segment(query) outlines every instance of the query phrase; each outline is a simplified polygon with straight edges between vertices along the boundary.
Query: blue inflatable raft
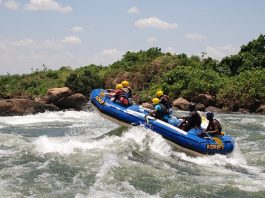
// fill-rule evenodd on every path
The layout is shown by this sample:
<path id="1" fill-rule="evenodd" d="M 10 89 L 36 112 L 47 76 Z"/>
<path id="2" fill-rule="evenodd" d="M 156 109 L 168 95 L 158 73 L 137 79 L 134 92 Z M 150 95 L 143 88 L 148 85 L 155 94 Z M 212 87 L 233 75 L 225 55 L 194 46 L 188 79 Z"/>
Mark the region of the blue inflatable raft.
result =
<path id="1" fill-rule="evenodd" d="M 178 125 L 180 121 L 176 118 L 172 117 L 169 121 L 169 123 L 156 119 L 148 115 L 148 109 L 142 107 L 138 105 L 125 106 L 117 102 L 113 102 L 108 96 L 106 96 L 107 91 L 103 89 L 96 89 L 91 92 L 90 96 L 91 102 L 94 107 L 102 116 L 119 124 L 123 126 L 135 126 L 142 125 L 161 135 L 164 138 L 178 148 L 193 155 L 204 155 L 223 154 L 225 155 L 231 153 L 234 149 L 235 144 L 234 139 L 230 136 L 225 134 L 219 137 L 213 137 L 209 135 L 201 136 L 202 129 L 198 129 L 194 128 L 186 132 L 173 125 Z"/>

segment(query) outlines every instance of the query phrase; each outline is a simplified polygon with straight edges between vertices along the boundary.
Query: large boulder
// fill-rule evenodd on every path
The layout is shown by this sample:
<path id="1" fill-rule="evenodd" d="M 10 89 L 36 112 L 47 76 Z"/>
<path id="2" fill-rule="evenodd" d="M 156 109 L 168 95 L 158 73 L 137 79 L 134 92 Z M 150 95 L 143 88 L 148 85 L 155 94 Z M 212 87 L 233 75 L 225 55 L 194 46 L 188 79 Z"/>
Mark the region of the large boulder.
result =
<path id="1" fill-rule="evenodd" d="M 205 108 L 205 111 L 215 112 L 220 113 L 226 113 L 230 112 L 226 109 L 221 109 L 213 106 L 209 106 Z"/>
<path id="2" fill-rule="evenodd" d="M 19 115 L 34 114 L 47 111 L 57 111 L 58 109 L 57 107 L 51 104 L 45 104 L 41 102 L 37 102 L 33 100 L 25 99 L 10 99 L 6 100 L 0 100 L 0 116 L 8 116 Z"/>
<path id="3" fill-rule="evenodd" d="M 189 110 L 189 106 L 190 102 L 185 99 L 181 97 L 177 99 L 175 100 L 174 100 L 172 105 L 174 106 L 172 107 L 176 107 L 182 110 L 187 111 Z"/>
<path id="4" fill-rule="evenodd" d="M 265 115 L 265 105 L 261 105 L 257 110 L 256 113 L 261 113 L 259 114 Z"/>
<path id="5" fill-rule="evenodd" d="M 57 101 L 63 98 L 65 98 L 71 95 L 72 95 L 72 91 L 67 87 L 63 87 L 61 88 L 53 88 L 48 90 L 47 93 L 47 101 L 48 103 L 52 103 L 56 105 Z"/>
<path id="6" fill-rule="evenodd" d="M 205 109 L 205 105 L 203 104 L 200 103 L 196 104 L 196 109 L 200 111 L 204 111 Z"/>
<path id="7" fill-rule="evenodd" d="M 142 107 L 149 109 L 153 109 L 153 105 L 149 103 L 142 103 Z"/>
<path id="8" fill-rule="evenodd" d="M 61 109 L 70 109 L 81 110 L 86 103 L 87 103 L 87 99 L 86 98 L 83 94 L 77 93 L 76 94 L 63 98 L 62 98 L 56 102 L 56 106 L 60 108 Z"/>
<path id="9" fill-rule="evenodd" d="M 198 103 L 200 103 L 206 106 L 214 105 L 214 101 L 212 96 L 208 94 L 199 94 L 195 99 L 194 97 L 194 101 Z"/>

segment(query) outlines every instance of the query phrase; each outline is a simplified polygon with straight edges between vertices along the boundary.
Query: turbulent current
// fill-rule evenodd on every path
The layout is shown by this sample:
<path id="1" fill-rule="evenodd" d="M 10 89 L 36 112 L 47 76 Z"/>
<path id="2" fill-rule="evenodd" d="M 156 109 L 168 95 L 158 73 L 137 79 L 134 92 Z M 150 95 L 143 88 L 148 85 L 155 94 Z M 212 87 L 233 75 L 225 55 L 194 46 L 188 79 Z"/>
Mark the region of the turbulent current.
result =
<path id="1" fill-rule="evenodd" d="M 81 112 L 68 111 L 64 112 L 49 112 L 35 115 L 8 117 L 0 117 L 0 197 L 71 197 L 82 198 L 88 197 L 99 198 L 150 197 L 160 198 L 185 197 L 265 197 L 265 117 L 260 115 L 234 114 L 216 114 L 216 118 L 222 123 L 224 131 L 235 138 L 236 147 L 233 153 L 228 156 L 219 155 L 199 157 L 193 157 L 174 149 L 159 135 L 142 127 L 123 128 L 112 122 L 101 117 L 95 112 Z M 188 112 L 179 112 L 184 115 Z"/>

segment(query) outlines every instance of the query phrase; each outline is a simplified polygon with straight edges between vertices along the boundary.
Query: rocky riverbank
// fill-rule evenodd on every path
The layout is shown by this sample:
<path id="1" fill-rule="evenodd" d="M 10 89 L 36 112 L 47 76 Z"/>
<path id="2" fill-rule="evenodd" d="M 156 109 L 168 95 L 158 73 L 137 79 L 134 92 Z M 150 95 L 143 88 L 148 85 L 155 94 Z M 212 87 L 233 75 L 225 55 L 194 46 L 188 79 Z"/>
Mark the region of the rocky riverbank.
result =
<path id="1" fill-rule="evenodd" d="M 43 112 L 48 111 L 57 111 L 69 109 L 79 111 L 83 109 L 84 105 L 88 102 L 86 97 L 82 94 L 78 93 L 73 94 L 73 92 L 67 87 L 60 88 L 53 88 L 48 90 L 46 96 L 42 97 L 37 97 L 33 99 L 23 98 L 4 99 L 0 99 L 0 116 L 10 116 L 21 115 L 34 114 Z M 221 108 L 214 106 L 214 102 L 212 96 L 205 94 L 200 94 L 196 100 L 196 106 L 198 110 L 203 111 L 209 111 L 221 113 L 229 113 L 229 110 L 225 108 Z M 178 98 L 172 102 L 174 108 L 186 111 L 188 111 L 188 107 L 190 102 L 183 98 Z M 261 105 L 255 113 L 261 114 L 265 115 L 265 105 Z M 148 108 L 152 108 L 152 104 L 148 103 L 143 103 L 142 105 Z M 245 109 L 240 109 L 239 112 L 242 113 L 249 113 L 249 111 Z"/>
<path id="2" fill-rule="evenodd" d="M 10 116 L 21 115 L 34 114 L 43 112 L 48 111 L 56 111 L 68 109 L 77 110 L 77 111 L 82 110 L 83 106 L 87 103 L 86 97 L 82 94 L 78 93 L 74 94 L 68 87 L 63 87 L 61 88 L 54 88 L 48 90 L 46 96 L 42 97 L 37 97 L 33 99 L 25 98 L 0 99 L 0 116 Z"/>
<path id="3" fill-rule="evenodd" d="M 196 100 L 192 102 L 195 102 L 197 110 L 206 112 L 208 111 L 220 113 L 230 113 L 229 109 L 227 108 L 222 108 L 215 106 L 215 101 L 214 101 L 212 96 L 208 94 L 200 94 L 196 99 Z M 191 102 L 181 97 L 176 99 L 172 102 L 172 106 L 177 109 L 187 111 L 189 110 L 189 105 Z M 254 113 L 265 115 L 265 105 L 261 105 Z M 244 113 L 252 113 L 247 109 L 239 109 L 239 111 L 237 112 Z M 152 108 L 152 104 L 148 103 L 141 104 L 147 108 Z"/>

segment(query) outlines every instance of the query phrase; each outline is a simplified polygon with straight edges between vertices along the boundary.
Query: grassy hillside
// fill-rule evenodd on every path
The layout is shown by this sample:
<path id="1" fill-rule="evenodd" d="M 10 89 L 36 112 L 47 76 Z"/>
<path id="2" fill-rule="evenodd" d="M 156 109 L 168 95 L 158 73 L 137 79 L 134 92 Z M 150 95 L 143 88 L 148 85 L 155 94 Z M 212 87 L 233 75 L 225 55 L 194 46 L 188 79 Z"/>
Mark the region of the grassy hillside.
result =
<path id="1" fill-rule="evenodd" d="M 253 112 L 260 104 L 265 104 L 265 36 L 262 35 L 247 44 L 242 46 L 238 54 L 223 58 L 220 62 L 211 58 L 204 58 L 196 56 L 189 57 L 185 54 L 174 55 L 167 53 L 162 53 L 160 48 L 151 48 L 147 51 L 131 52 L 127 52 L 122 59 L 107 67 L 93 65 L 72 69 L 69 67 L 63 67 L 58 70 L 50 70 L 45 67 L 40 71 L 34 71 L 30 74 L 24 75 L 8 75 L 0 77 L 0 97 L 32 97 L 44 95 L 49 88 L 67 86 L 71 88 L 74 92 L 80 92 L 88 97 L 91 90 L 98 87 L 111 88 L 123 80 L 129 80 L 134 92 L 134 99 L 137 101 L 143 101 L 148 100 L 153 97 L 158 89 L 161 89 L 173 99 L 177 98 L 181 96 L 191 101 L 197 96 L 202 93 L 211 94 L 216 100 L 216 105 L 228 107 L 231 110 L 236 110 L 240 108 L 246 108 Z"/>

